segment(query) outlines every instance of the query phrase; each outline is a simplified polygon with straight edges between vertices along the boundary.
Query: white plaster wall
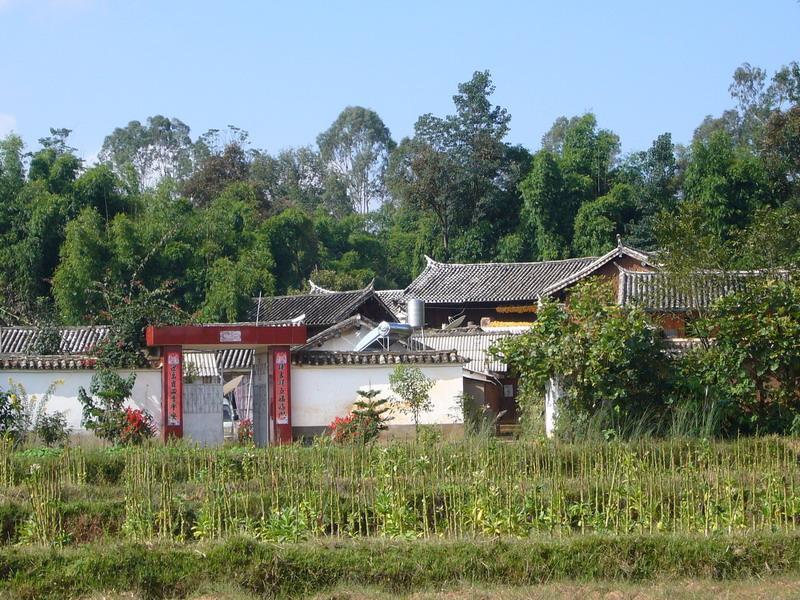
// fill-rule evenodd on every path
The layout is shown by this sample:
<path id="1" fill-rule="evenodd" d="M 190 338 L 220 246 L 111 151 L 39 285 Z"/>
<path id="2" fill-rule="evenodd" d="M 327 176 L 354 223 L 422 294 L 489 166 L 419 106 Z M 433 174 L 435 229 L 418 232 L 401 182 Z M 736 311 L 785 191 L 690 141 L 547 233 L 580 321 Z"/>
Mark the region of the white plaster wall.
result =
<path id="1" fill-rule="evenodd" d="M 64 411 L 66 416 L 68 425 L 75 432 L 83 431 L 81 425 L 82 407 L 78 399 L 78 389 L 83 386 L 88 392 L 94 370 L 67 370 L 63 371 L 51 370 L 0 370 L 0 388 L 7 389 L 10 381 L 23 386 L 29 396 L 39 397 L 46 393 L 51 383 L 58 382 L 46 408 L 47 412 Z M 132 392 L 131 405 L 147 411 L 153 418 L 158 427 L 161 422 L 161 371 L 157 369 L 137 370 L 135 384 Z M 132 371 L 121 370 L 117 373 L 126 378 Z"/>
<path id="2" fill-rule="evenodd" d="M 380 398 L 393 398 L 389 383 L 389 377 L 394 367 L 389 365 L 349 366 L 303 366 L 293 365 L 291 374 L 292 414 L 292 425 L 296 427 L 309 427 L 328 426 L 336 417 L 348 414 L 357 398 L 357 390 L 377 389 L 382 392 Z M 426 365 L 420 367 L 425 376 L 436 382 L 430 393 L 433 406 L 432 411 L 422 414 L 420 422 L 426 424 L 463 424 L 463 413 L 457 398 L 463 391 L 462 365 L 458 364 L 438 365 Z M 393 420 L 388 425 L 413 425 L 411 416 L 392 409 Z"/>
<path id="3" fill-rule="evenodd" d="M 360 331 L 347 331 L 338 336 L 325 341 L 321 346 L 312 348 L 312 350 L 339 351 L 352 351 L 356 345 L 371 328 L 366 325 L 362 325 Z"/>

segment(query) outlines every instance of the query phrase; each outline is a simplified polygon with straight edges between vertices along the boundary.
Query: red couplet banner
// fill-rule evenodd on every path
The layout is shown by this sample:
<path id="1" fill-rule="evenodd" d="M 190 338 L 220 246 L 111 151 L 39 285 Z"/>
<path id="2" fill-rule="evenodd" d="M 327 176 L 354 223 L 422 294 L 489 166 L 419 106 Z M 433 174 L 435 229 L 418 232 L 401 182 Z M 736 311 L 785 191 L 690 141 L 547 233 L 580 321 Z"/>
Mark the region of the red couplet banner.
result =
<path id="1" fill-rule="evenodd" d="M 273 387 L 274 403 L 275 432 L 276 442 L 280 444 L 291 443 L 292 439 L 291 422 L 290 377 L 290 371 L 289 350 L 273 350 L 273 371 L 274 383 Z"/>
<path id="2" fill-rule="evenodd" d="M 163 359 L 163 385 L 166 393 L 162 394 L 164 401 L 163 411 L 164 417 L 164 437 L 182 437 L 183 429 L 182 386 L 182 348 L 165 348 Z"/>

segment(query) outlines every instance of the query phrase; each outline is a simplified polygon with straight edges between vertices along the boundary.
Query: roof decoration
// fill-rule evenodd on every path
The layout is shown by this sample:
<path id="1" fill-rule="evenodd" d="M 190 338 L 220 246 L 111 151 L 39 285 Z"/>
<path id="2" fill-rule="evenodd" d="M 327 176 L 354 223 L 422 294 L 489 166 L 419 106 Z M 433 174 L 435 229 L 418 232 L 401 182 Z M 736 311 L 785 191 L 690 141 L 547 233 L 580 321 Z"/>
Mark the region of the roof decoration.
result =
<path id="1" fill-rule="evenodd" d="M 94 369 L 96 362 L 96 358 L 81 356 L 32 356 L 6 356 L 0 357 L 0 368 L 7 370 L 86 370 Z"/>
<path id="2" fill-rule="evenodd" d="M 309 294 L 315 295 L 336 293 L 335 291 L 324 288 L 316 284 L 312 280 L 308 280 L 310 288 Z"/>

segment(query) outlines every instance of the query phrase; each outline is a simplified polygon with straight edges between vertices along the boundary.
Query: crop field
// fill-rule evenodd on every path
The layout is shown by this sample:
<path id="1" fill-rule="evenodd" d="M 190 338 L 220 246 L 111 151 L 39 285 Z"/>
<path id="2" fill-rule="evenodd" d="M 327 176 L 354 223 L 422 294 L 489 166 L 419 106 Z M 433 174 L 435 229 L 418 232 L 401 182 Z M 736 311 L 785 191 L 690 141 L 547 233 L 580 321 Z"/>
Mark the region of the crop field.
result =
<path id="1" fill-rule="evenodd" d="M 72 559 L 85 568 L 88 559 L 110 547 L 118 558 L 149 547 L 147 556 L 173 556 L 174 564 L 231 551 L 240 565 L 257 558 L 288 561 L 285 571 L 259 571 L 260 585 L 249 579 L 246 588 L 274 595 L 315 592 L 313 587 L 284 586 L 293 569 L 308 569 L 315 556 L 325 568 L 333 569 L 332 552 L 351 553 L 349 560 L 376 568 L 371 559 L 389 551 L 397 565 L 418 553 L 413 564 L 445 564 L 437 552 L 462 558 L 451 575 L 471 581 L 513 581 L 514 560 L 496 554 L 511 549 L 523 585 L 565 577 L 644 579 L 672 573 L 713 577 L 759 575 L 762 571 L 794 573 L 800 564 L 800 487 L 799 442 L 789 438 L 750 438 L 727 442 L 676 441 L 596 444 L 568 444 L 480 441 L 354 446 L 201 449 L 180 445 L 119 449 L 12 450 L 7 444 L 0 448 L 0 590 L 14 590 L 12 597 L 51 597 L 45 584 L 22 575 L 33 563 L 41 573 L 60 573 Z M 84 593 L 133 587 L 154 598 L 188 593 L 184 578 L 150 587 L 137 578 L 115 585 L 114 568 L 108 567 L 110 575 L 95 582 L 69 580 Z M 412 576 L 393 571 L 396 585 L 406 585 Z M 567 567 L 558 563 L 559 552 L 570 556 Z M 319 584 L 338 585 L 338 577 Z"/>
<path id="2" fill-rule="evenodd" d="M 319 537 L 441 538 L 567 536 L 590 533 L 725 533 L 755 531 L 795 531 L 800 523 L 800 468 L 794 440 L 763 438 L 715 444 L 678 442 L 582 445 L 555 445 L 543 443 L 475 443 L 399 444 L 381 446 L 200 449 L 184 446 L 120 449 L 11 452 L 7 446 L 0 456 L 0 499 L 3 509 L 3 535 L 5 543 L 68 544 L 112 537 L 140 541 L 168 539 L 187 543 L 239 534 L 266 541 L 293 542 Z"/>

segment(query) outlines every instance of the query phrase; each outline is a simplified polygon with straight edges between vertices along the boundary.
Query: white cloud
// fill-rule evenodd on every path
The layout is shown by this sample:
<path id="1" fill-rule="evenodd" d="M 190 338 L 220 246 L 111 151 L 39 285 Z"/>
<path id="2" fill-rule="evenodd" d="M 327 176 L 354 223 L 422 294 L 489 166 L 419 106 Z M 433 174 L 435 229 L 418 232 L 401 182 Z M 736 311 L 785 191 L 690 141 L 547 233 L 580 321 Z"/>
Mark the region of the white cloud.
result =
<path id="1" fill-rule="evenodd" d="M 0 113 L 0 137 L 4 137 L 16 128 L 16 118 L 12 115 L 8 114 Z M 1 3 L 4 0 L 0 0 Z"/>

